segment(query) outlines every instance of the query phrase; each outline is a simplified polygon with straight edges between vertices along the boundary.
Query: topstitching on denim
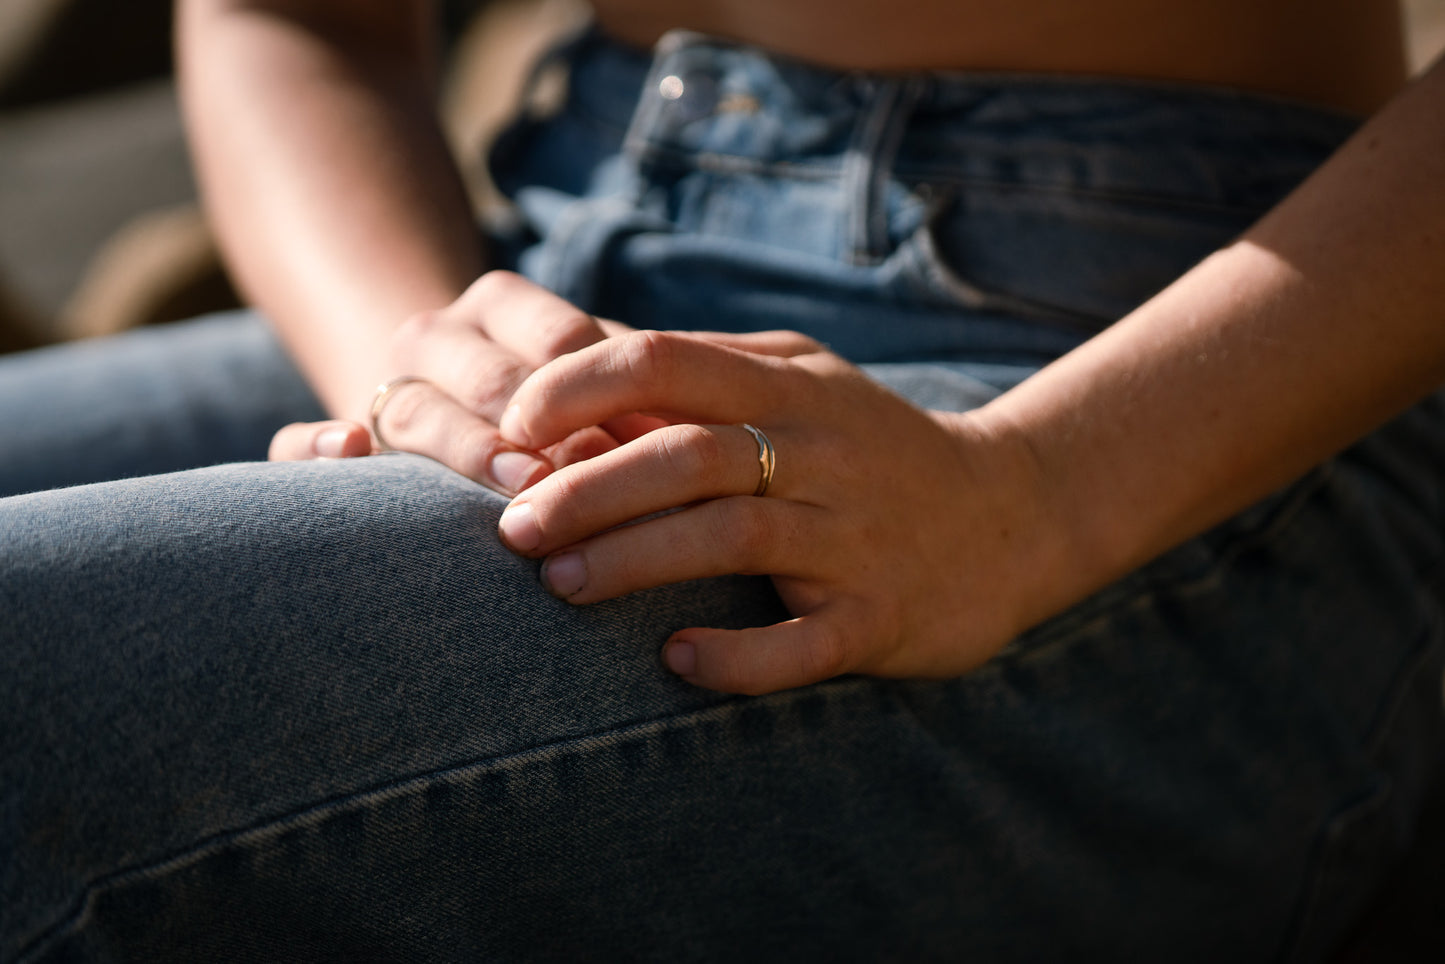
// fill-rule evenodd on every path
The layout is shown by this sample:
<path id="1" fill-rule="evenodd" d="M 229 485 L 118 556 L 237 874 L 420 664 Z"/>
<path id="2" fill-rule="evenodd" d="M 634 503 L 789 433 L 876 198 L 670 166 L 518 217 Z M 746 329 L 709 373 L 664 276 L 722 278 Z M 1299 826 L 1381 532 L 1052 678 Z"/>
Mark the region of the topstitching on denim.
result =
<path id="1" fill-rule="evenodd" d="M 1439 694 L 1445 650 L 1445 628 L 1437 612 L 1432 622 L 1424 627 L 1392 684 L 1383 695 L 1378 710 L 1368 727 L 1366 755 L 1375 768 L 1356 794 L 1341 801 L 1337 809 L 1325 816 L 1307 877 L 1308 885 L 1282 959 L 1300 962 L 1320 959 L 1339 936 L 1342 920 L 1351 920 L 1364 909 L 1364 902 L 1383 881 L 1388 863 L 1370 859 L 1380 854 L 1401 854 L 1413 832 L 1412 823 L 1426 788 L 1417 775 L 1432 772 L 1429 746 L 1418 738 L 1418 721 L 1404 718 L 1421 705 L 1420 691 Z M 1391 751 L 1421 758 L 1419 765 L 1404 770 L 1404 786 L 1395 774 L 1400 772 L 1399 762 L 1388 758 Z M 1369 873 L 1371 887 L 1362 887 L 1361 873 Z"/>
<path id="2" fill-rule="evenodd" d="M 922 73 L 904 78 L 825 70 L 682 31 L 665 37 L 651 59 L 590 34 L 574 42 L 570 95 L 553 127 L 593 132 L 582 140 L 595 155 L 574 160 L 609 170 L 606 182 L 572 198 L 574 209 L 559 219 L 533 203 L 545 186 L 529 179 L 538 167 L 525 152 L 494 157 L 502 186 L 533 216 L 537 250 L 521 255 L 523 270 L 596 312 L 620 311 L 603 278 L 644 292 L 656 286 L 651 276 L 627 281 L 633 239 L 651 253 L 665 251 L 653 239 L 670 238 L 679 258 L 695 240 L 699 256 L 687 263 L 700 298 L 733 269 L 710 275 L 696 265 L 729 263 L 766 276 L 779 258 L 822 257 L 817 271 L 869 287 L 882 301 L 872 312 L 881 317 L 890 302 L 938 313 L 935 336 L 949 316 L 958 357 L 980 357 L 979 330 L 1006 318 L 1021 323 L 1003 350 L 1017 352 L 1028 338 L 1022 328 L 1055 328 L 1056 355 L 1121 317 L 1189 265 L 1235 235 L 1305 176 L 1351 129 L 1349 118 L 1216 91 L 1042 78 Z M 806 331 L 862 362 L 907 358 L 895 347 L 859 353 L 854 341 L 815 327 Z M 776 205 L 794 204 L 797 217 L 735 214 Z M 920 344 L 917 358 L 941 357 L 938 344 Z M 775 193 L 788 183 L 809 186 L 790 197 Z M 1065 262 L 1083 256 L 1099 263 L 1079 270 Z M 672 262 L 656 262 L 648 272 L 673 272 Z M 1095 286 L 1090 269 L 1109 284 Z M 647 317 L 644 325 L 673 326 Z"/>
<path id="3" fill-rule="evenodd" d="M 760 714 L 775 717 L 785 713 L 811 727 L 822 727 L 828 704 L 857 700 L 875 685 L 866 680 L 844 678 L 807 688 L 753 698 L 736 698 L 711 707 L 612 726 L 596 732 L 485 759 L 465 761 L 447 767 L 400 777 L 383 784 L 318 800 L 313 805 L 212 835 L 183 850 L 102 874 L 87 882 L 70 906 L 61 911 L 54 921 L 20 943 L 16 964 L 36 961 L 87 923 L 100 893 L 148 881 L 162 881 L 170 873 L 237 850 L 261 850 L 275 845 L 282 837 L 297 831 L 318 831 L 327 823 L 360 810 L 375 810 L 426 797 L 438 784 L 472 784 L 486 777 L 544 770 L 570 758 L 587 758 L 586 770 L 613 768 L 615 778 L 623 778 L 626 766 L 637 766 L 642 760 L 629 750 L 642 744 L 663 753 L 661 741 L 667 734 L 683 729 L 720 740 L 735 738 L 724 731 L 745 716 L 755 725 Z"/>
<path id="4" fill-rule="evenodd" d="M 1149 605 L 1158 598 L 1185 598 L 1215 591 L 1240 555 L 1275 540 L 1329 481 L 1334 471 L 1332 463 L 1325 463 L 1311 470 L 1290 485 L 1202 535 L 1167 552 L 1056 617 L 1023 634 L 1009 646 L 1027 649 L 1046 647 L 1082 632 L 1089 632 L 1112 620 L 1117 608 Z"/>
<path id="5" fill-rule="evenodd" d="M 891 926 L 920 942 L 979 941 L 979 959 L 1005 959 L 1023 945 L 1066 958 L 1075 946 L 1207 959 L 1270 954 L 1320 868 L 1375 873 L 1388 855 L 1329 849 L 1327 863 L 1308 861 L 1330 820 L 1372 788 L 1371 733 L 1423 734 L 1411 714 L 1434 699 L 1398 701 L 1415 651 L 1438 626 L 1401 600 L 1416 584 L 1371 585 L 1373 596 L 1320 599 L 1368 564 L 1347 538 L 1362 533 L 1399 571 L 1430 564 L 1432 548 L 1404 554 L 1363 517 L 1310 501 L 1330 494 L 1330 467 L 1031 633 L 970 677 L 941 684 L 840 681 L 812 690 L 703 710 L 654 661 L 666 622 L 703 600 L 739 620 L 774 616 L 777 601 L 759 579 L 726 594 L 700 584 L 649 601 L 617 601 L 608 632 L 592 633 L 598 609 L 568 610 L 535 587 L 535 572 L 494 543 L 496 500 L 425 459 L 237 467 L 7 501 L 7 544 L 32 581 L 8 584 L 26 641 L 64 632 L 51 675 L 18 674 L 12 721 L 57 679 L 73 675 L 77 697 L 43 738 L 9 743 L 21 773 L 41 773 L 47 749 L 110 753 L 111 779 L 71 766 L 60 789 L 112 822 L 112 834 L 76 835 L 50 854 L 16 850 L 74 905 L 31 900 L 30 959 L 59 950 L 128 886 L 163 882 L 189 908 L 214 899 L 221 874 L 189 873 L 245 854 L 359 886 L 363 853 L 289 864 L 288 845 L 358 832 L 378 866 L 401 865 L 459 798 L 556 782 L 563 824 L 625 849 L 618 867 L 584 848 L 562 854 L 537 899 L 561 901 L 584 870 L 613 883 L 612 908 L 667 889 L 653 864 L 659 824 L 690 821 L 658 787 L 730 787 L 717 808 L 787 833 L 753 840 L 721 820 L 707 841 L 738 858 L 706 879 L 718 903 L 774 888 L 743 926 L 762 932 L 817 896 L 807 884 L 840 882 L 834 916 L 806 936 L 861 941 Z M 1038 305 L 1107 322 L 1110 306 L 1153 293 L 1137 271 L 1103 294 L 1088 272 L 1130 265 L 1169 236 L 1155 271 L 1187 269 L 1186 252 L 1281 190 L 1324 153 L 1344 124 L 1260 101 L 1161 89 L 993 78 L 933 78 L 880 113 L 877 78 L 818 70 L 701 38 L 676 38 L 654 59 L 588 39 L 574 57 L 572 98 L 552 122 L 523 124 L 499 173 L 535 230 L 523 261 L 567 297 L 610 296 L 623 321 L 805 327 L 866 357 L 936 362 L 876 371 L 942 406 L 976 404 L 1081 340 L 1083 332 L 1038 322 Z M 232 797 L 181 822 L 142 792 L 157 746 L 121 744 L 122 727 L 89 730 L 97 697 L 115 694 L 118 718 L 176 755 L 156 790 L 188 802 L 214 783 Z M 1428 503 L 1439 469 L 1422 458 L 1361 496 L 1371 504 Z M 400 908 L 431 929 L 457 922 L 444 900 L 429 908 L 403 888 L 336 914 Z M 461 849 L 488 844 L 472 817 L 507 822 L 500 834 L 533 832 L 541 807 L 489 809 L 467 810 Z M 697 946 L 680 900 L 624 925 L 659 924 L 658 954 Z M 611 814 L 587 787 L 660 760 L 667 764 Z M 788 733 L 783 709 L 803 728 L 828 723 L 807 768 L 774 749 Z M 1351 620 L 1319 662 L 1311 663 L 1309 616 Z M 34 388 L 19 411 L 45 409 L 59 382 L 92 385 L 73 364 Z M 132 655 L 174 673 L 149 690 L 122 687 Z M 125 653 L 83 647 L 92 619 L 127 630 Z M 479 913 L 483 927 L 546 927 L 501 901 Z M 1356 671 L 1356 644 L 1387 623 L 1391 653 Z M 419 889 L 454 885 L 444 862 L 398 875 Z M 250 328 L 208 344 L 206 364 L 224 363 Z M 1330 542 L 1320 558 L 1274 540 L 1298 532 Z M 1305 559 L 1294 571 L 1259 565 L 1272 546 Z M 760 769 L 773 774 L 775 795 L 747 796 Z M 1396 790 L 1415 777 L 1409 760 L 1387 768 Z M 1313 919 L 1347 918 L 1350 908 L 1329 898 Z M 1057 261 L 1038 256 L 1041 238 L 1068 241 Z M 780 853 L 797 862 L 786 874 L 759 871 Z M 140 383 L 171 386 L 175 374 L 149 369 Z M 181 659 L 189 630 L 201 645 L 195 664 Z M 794 795 L 830 778 L 826 799 Z M 68 601 L 55 613 L 31 584 Z M 164 436 L 167 423 L 120 415 Z M 1398 544 L 1405 513 L 1384 520 Z M 365 837 L 380 824 L 415 832 Z M 113 413 L 91 403 L 89 426 Z"/>

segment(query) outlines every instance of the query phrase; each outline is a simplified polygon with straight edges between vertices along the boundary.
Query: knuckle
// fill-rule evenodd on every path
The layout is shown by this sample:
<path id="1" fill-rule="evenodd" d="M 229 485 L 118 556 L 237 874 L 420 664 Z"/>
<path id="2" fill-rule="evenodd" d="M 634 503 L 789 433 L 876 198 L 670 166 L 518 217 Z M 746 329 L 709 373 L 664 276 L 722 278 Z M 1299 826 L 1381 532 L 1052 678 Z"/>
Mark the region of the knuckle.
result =
<path id="1" fill-rule="evenodd" d="M 746 499 L 732 499 L 725 503 L 727 511 L 718 513 L 719 539 L 731 544 L 743 563 L 755 567 L 763 565 L 772 555 L 771 550 L 775 543 L 775 531 L 760 500 Z"/>
<path id="2" fill-rule="evenodd" d="M 603 337 L 594 319 L 579 309 L 573 309 L 562 312 L 543 326 L 536 334 L 537 349 L 544 357 L 553 358 L 572 353 L 594 343 Z"/>
<path id="3" fill-rule="evenodd" d="M 809 680 L 830 679 L 849 670 L 848 648 L 839 628 L 830 621 L 819 621 L 804 639 L 798 652 L 801 673 Z"/>
<path id="4" fill-rule="evenodd" d="M 488 432 L 475 430 L 460 433 L 455 437 L 446 461 L 451 468 L 468 478 L 479 481 L 490 478 L 490 464 L 497 447 L 495 436 Z"/>
<path id="5" fill-rule="evenodd" d="M 603 430 L 595 427 L 590 427 L 573 433 L 561 442 L 543 449 L 543 453 L 558 467 L 587 461 L 617 448 L 617 442 Z"/>
<path id="6" fill-rule="evenodd" d="M 427 393 L 420 390 L 421 385 L 408 385 L 389 397 L 378 419 L 383 431 L 389 440 L 402 437 L 414 430 L 422 422 Z"/>
<path id="7" fill-rule="evenodd" d="M 576 533 L 585 528 L 585 507 L 595 502 L 595 492 L 588 472 L 577 470 L 552 474 L 545 481 L 545 488 L 539 487 L 530 497 L 536 516 L 542 521 L 544 532 L 557 534 L 566 533 Z"/>
<path id="8" fill-rule="evenodd" d="M 469 288 L 465 296 L 469 301 L 473 301 L 481 308 L 503 301 L 514 295 L 520 286 L 526 283 L 522 276 L 504 269 L 493 269 L 484 273 L 475 280 Z"/>
<path id="9" fill-rule="evenodd" d="M 504 404 L 510 397 L 522 380 L 520 368 L 514 360 L 494 352 L 480 352 L 473 362 L 465 366 L 461 381 L 457 388 L 457 400 L 470 410 L 481 415 L 499 415 Z"/>
<path id="10" fill-rule="evenodd" d="M 672 474 L 678 478 L 711 478 L 725 465 L 725 456 L 722 443 L 715 433 L 701 426 L 689 423 L 671 427 L 668 431 L 655 433 L 664 460 Z"/>
<path id="11" fill-rule="evenodd" d="M 788 332 L 791 340 L 790 350 L 796 354 L 813 354 L 826 352 L 827 348 L 823 343 L 812 337 L 799 332 Z"/>
<path id="12" fill-rule="evenodd" d="M 438 327 L 440 312 L 432 311 L 426 311 L 414 314 L 408 317 L 395 329 L 392 338 L 394 344 L 401 347 L 411 347 L 421 342 Z"/>
<path id="13" fill-rule="evenodd" d="M 651 330 L 641 330 L 622 336 L 621 361 L 633 378 L 653 381 L 664 380 L 672 368 L 677 351 L 677 336 L 670 333 Z"/>

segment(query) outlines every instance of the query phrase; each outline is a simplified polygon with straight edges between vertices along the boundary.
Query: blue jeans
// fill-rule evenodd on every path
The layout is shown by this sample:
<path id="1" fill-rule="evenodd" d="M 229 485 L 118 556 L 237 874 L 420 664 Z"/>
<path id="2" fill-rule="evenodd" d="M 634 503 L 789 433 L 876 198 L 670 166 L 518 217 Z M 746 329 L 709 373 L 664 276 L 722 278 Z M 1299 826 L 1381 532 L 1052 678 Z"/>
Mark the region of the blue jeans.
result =
<path id="1" fill-rule="evenodd" d="M 659 645 L 681 625 L 757 626 L 784 616 L 767 580 L 742 576 L 674 586 L 580 609 L 553 600 L 494 536 L 502 499 L 419 456 L 265 465 L 264 441 L 285 420 L 317 417 L 317 405 L 260 322 L 239 315 L 0 360 L 0 728 L 0 960 L 984 960 L 1314 960 L 1328 953 L 1407 843 L 1425 779 L 1440 755 L 1445 534 L 1445 404 L 1434 398 L 1269 499 L 1035 629 L 969 677 L 931 682 L 848 678 L 757 699 L 693 690 L 659 666 Z M 564 51 L 571 96 L 558 116 L 523 120 L 497 147 L 493 171 L 517 204 L 496 248 L 513 264 L 592 311 L 649 327 L 805 330 L 926 406 L 963 409 L 993 397 L 1139 303 L 1272 205 L 1349 133 L 1347 119 L 1225 92 L 1024 78 L 835 74 L 689 35 L 670 35 L 651 58 L 588 35 Z"/>

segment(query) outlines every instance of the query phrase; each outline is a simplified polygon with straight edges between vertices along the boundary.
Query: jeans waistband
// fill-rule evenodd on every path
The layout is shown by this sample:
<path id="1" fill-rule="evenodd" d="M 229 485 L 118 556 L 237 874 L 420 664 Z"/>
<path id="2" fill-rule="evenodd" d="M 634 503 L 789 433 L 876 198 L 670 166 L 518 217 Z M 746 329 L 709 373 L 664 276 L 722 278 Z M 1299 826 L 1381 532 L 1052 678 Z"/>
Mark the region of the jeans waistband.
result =
<path id="1" fill-rule="evenodd" d="M 906 180 L 1018 182 L 1073 191 L 1171 196 L 1215 205 L 1252 206 L 1277 200 L 1279 182 L 1295 182 L 1337 148 L 1359 120 L 1313 106 L 1221 88 L 1043 75 L 930 72 L 887 74 L 829 69 L 686 31 L 672 31 L 650 53 L 618 44 L 593 29 L 568 45 L 562 55 L 570 64 L 569 108 L 624 133 L 625 150 L 644 163 L 742 170 L 753 168 L 798 176 L 834 173 L 852 157 L 867 156 Z"/>

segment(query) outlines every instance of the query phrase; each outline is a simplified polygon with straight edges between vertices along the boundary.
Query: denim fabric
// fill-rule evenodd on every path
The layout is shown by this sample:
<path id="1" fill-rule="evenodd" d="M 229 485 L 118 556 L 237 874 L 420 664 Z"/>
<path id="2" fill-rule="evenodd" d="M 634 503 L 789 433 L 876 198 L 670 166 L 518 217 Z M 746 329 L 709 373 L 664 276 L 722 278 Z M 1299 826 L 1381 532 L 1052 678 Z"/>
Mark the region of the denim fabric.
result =
<path id="1" fill-rule="evenodd" d="M 573 50 L 571 95 L 560 115 L 518 124 L 491 158 L 494 178 L 518 203 L 517 248 L 524 272 L 594 312 L 651 327 L 753 330 L 781 327 L 803 330 L 856 362 L 994 359 L 1036 367 L 1120 317 L 1245 228 L 1292 188 L 1348 135 L 1354 124 L 1340 116 L 1217 91 L 1027 78 L 836 74 L 675 33 L 663 40 L 655 61 L 587 36 Z"/>
<path id="2" fill-rule="evenodd" d="M 1445 634 L 1445 404 L 1435 398 L 1266 501 L 1028 633 L 971 676 L 939 682 L 846 679 L 753 700 L 693 690 L 663 670 L 656 653 L 671 631 L 689 625 L 754 626 L 783 616 L 766 580 L 740 577 L 673 586 L 582 609 L 555 602 L 494 536 L 502 499 L 421 457 L 217 466 L 0 498 L 0 960 L 1100 960 L 1319 960 L 1408 842 L 1424 779 L 1441 752 L 1440 667 Z M 679 33 L 648 58 L 588 35 L 567 49 L 571 96 L 557 117 L 523 119 L 492 162 L 517 207 L 503 247 L 525 271 L 594 311 L 644 326 L 801 329 L 827 341 L 921 404 L 964 409 L 994 396 L 1159 288 L 1285 193 L 1350 130 L 1343 118 L 1221 92 L 1020 78 L 838 75 Z M 233 317 L 3 363 L 5 492 L 261 456 L 269 429 L 316 406 L 254 318 Z"/>
<path id="3" fill-rule="evenodd" d="M 325 418 L 321 407 L 266 327 L 237 316 L 143 330 L 119 337 L 0 357 L 0 412 L 7 413 L 0 434 L 7 457 L 0 473 L 0 497 L 22 493 L 245 460 L 264 459 L 271 435 L 289 421 Z"/>

